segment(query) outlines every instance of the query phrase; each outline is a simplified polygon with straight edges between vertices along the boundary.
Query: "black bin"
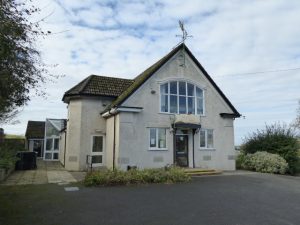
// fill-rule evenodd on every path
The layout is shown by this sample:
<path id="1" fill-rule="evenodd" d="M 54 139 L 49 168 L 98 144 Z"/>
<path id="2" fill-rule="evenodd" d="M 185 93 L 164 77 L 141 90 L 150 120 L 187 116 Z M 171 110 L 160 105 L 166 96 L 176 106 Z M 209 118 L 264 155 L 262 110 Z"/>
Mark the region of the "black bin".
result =
<path id="1" fill-rule="evenodd" d="M 31 152 L 21 151 L 23 152 L 18 152 L 16 156 L 20 159 L 16 162 L 15 170 L 28 170 L 35 169 L 37 168 L 36 161 L 37 156 L 36 152 Z"/>

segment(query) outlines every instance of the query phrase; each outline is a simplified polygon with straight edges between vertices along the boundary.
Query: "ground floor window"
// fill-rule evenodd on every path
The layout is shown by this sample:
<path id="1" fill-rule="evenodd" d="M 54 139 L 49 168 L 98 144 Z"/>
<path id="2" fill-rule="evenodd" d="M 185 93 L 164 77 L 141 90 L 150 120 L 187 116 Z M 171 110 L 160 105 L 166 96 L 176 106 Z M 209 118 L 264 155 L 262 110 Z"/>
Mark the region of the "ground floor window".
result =
<path id="1" fill-rule="evenodd" d="M 213 130 L 211 129 L 201 129 L 199 133 L 200 133 L 200 148 L 213 148 L 214 146 L 213 134 Z"/>
<path id="2" fill-rule="evenodd" d="M 102 136 L 92 136 L 92 164 L 95 165 L 101 165 L 103 164 L 103 160 L 104 144 L 104 137 Z"/>
<path id="3" fill-rule="evenodd" d="M 150 132 L 149 139 L 149 149 L 152 150 L 165 150 L 167 149 L 166 142 L 166 128 L 150 128 L 149 131 Z"/>

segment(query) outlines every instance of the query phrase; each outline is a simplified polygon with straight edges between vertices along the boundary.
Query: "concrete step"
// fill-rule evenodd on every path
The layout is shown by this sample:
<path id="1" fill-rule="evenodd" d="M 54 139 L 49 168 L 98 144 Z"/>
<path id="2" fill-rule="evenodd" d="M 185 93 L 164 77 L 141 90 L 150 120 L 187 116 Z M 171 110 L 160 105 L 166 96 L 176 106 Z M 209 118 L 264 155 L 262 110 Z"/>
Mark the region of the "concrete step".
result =
<path id="1" fill-rule="evenodd" d="M 200 169 L 188 169 L 184 171 L 186 172 L 185 173 L 191 176 L 196 176 L 211 175 L 217 175 L 222 173 L 222 171 L 221 170 L 205 169 L 204 170 Z"/>

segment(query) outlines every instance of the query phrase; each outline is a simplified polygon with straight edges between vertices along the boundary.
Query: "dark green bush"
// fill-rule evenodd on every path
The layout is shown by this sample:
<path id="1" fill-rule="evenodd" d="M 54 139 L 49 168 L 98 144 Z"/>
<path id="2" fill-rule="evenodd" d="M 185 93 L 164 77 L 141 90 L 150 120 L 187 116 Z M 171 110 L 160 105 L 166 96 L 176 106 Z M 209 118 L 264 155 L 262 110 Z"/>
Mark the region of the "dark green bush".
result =
<path id="1" fill-rule="evenodd" d="M 190 177 L 186 174 L 185 174 L 183 169 L 175 167 L 169 168 L 152 169 L 136 170 L 138 169 L 128 171 L 114 170 L 97 171 L 88 173 L 85 178 L 84 183 L 87 186 L 108 186 L 123 185 L 135 184 L 158 183 L 167 183 L 186 182 L 190 180 Z"/>
<path id="2" fill-rule="evenodd" d="M 14 167 L 17 159 L 16 156 L 17 151 L 23 151 L 25 150 L 24 145 L 23 143 L 19 141 L 6 140 L 2 143 L 0 143 L 0 168 L 2 168 L 9 169 Z"/>
<path id="3" fill-rule="evenodd" d="M 236 169 L 243 169 L 242 166 L 243 161 L 244 162 L 246 154 L 242 151 L 241 150 L 236 159 Z"/>
<path id="4" fill-rule="evenodd" d="M 287 161 L 288 165 L 288 171 L 291 175 L 297 173 L 297 166 L 299 162 L 298 152 L 299 146 L 296 138 L 292 128 L 287 127 L 286 125 L 282 125 L 278 123 L 269 126 L 267 124 L 264 130 L 258 130 L 248 137 L 245 140 L 242 146 L 242 150 L 247 154 L 252 154 L 256 152 L 266 151 L 267 152 L 280 155 L 282 157 Z"/>

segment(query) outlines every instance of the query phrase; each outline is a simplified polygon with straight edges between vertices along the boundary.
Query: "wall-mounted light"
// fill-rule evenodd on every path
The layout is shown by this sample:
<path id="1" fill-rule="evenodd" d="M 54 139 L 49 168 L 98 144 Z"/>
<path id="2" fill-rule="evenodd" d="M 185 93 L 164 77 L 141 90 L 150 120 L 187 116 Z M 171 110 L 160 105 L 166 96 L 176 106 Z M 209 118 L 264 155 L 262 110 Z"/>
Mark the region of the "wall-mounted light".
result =
<path id="1" fill-rule="evenodd" d="M 157 92 L 155 90 L 151 90 L 151 94 L 155 94 Z"/>

